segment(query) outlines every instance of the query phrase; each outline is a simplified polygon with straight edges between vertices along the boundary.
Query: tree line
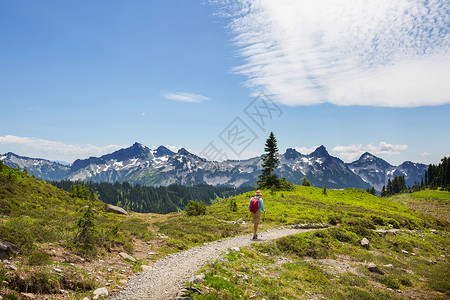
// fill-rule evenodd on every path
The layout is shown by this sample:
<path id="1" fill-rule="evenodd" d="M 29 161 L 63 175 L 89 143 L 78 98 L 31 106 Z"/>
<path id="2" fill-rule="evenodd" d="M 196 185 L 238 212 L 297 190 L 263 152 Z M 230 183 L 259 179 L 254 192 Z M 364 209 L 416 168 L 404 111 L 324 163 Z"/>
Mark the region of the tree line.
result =
<path id="1" fill-rule="evenodd" d="M 228 186 L 212 186 L 204 184 L 193 186 L 171 185 L 166 187 L 162 186 L 158 187 L 143 186 L 138 184 L 132 186 L 129 182 L 118 183 L 109 183 L 103 182 L 99 183 L 89 182 L 75 182 L 67 180 L 61 181 L 52 181 L 51 184 L 59 188 L 66 190 L 72 194 L 81 191 L 92 191 L 99 199 L 108 204 L 119 206 L 127 210 L 145 213 L 169 213 L 184 210 L 190 199 L 200 201 L 207 205 L 211 204 L 218 198 L 225 198 L 230 197 L 250 191 L 252 187 L 244 187 L 236 188 Z M 83 186 L 88 189 L 77 188 Z"/>
<path id="2" fill-rule="evenodd" d="M 445 157 L 441 159 L 441 164 L 437 165 L 430 164 L 425 174 L 424 179 L 424 185 L 430 188 L 435 189 L 439 187 L 450 191 L 450 168 L 449 163 L 450 157 Z"/>
<path id="3" fill-rule="evenodd" d="M 449 157 L 445 157 L 441 159 L 441 163 L 437 165 L 430 164 L 425 172 L 424 176 L 419 184 L 417 181 L 413 186 L 408 187 L 406 186 L 404 176 L 395 176 L 393 180 L 389 179 L 388 180 L 387 186 L 383 186 L 381 193 L 381 196 L 387 196 L 397 194 L 403 192 L 413 192 L 422 190 L 427 188 L 432 189 L 437 189 L 439 188 L 450 192 L 450 176 Z"/>

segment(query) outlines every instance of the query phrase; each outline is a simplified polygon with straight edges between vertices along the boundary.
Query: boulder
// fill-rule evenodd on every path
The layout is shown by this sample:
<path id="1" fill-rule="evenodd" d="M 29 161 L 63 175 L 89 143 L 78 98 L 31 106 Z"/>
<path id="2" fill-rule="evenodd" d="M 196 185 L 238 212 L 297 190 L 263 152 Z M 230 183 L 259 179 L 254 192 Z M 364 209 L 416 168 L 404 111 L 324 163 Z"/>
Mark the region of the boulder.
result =
<path id="1" fill-rule="evenodd" d="M 22 252 L 22 250 L 18 247 L 12 243 L 5 241 L 0 239 L 0 259 L 5 259 L 10 257 L 11 255 L 16 254 L 21 254 Z"/>
<path id="2" fill-rule="evenodd" d="M 380 236 L 382 237 L 387 235 L 388 233 L 388 231 L 383 229 L 379 229 L 374 231 L 377 232 L 379 236 Z"/>
<path id="3" fill-rule="evenodd" d="M 229 249 L 232 251 L 235 252 L 240 252 L 240 251 L 239 247 L 233 247 Z"/>
<path id="4" fill-rule="evenodd" d="M 127 259 L 133 262 L 136 262 L 136 259 L 130 255 L 124 252 L 120 252 L 119 254 L 122 258 Z"/>
<path id="5" fill-rule="evenodd" d="M 121 214 L 128 215 L 127 211 L 120 207 L 108 204 L 106 207 L 106 209 L 107 211 L 116 213 Z"/>
<path id="6" fill-rule="evenodd" d="M 368 239 L 367 238 L 363 238 L 360 243 L 361 243 L 361 246 L 368 248 L 370 243 Z"/>
<path id="7" fill-rule="evenodd" d="M 101 296 L 104 297 L 108 296 L 108 291 L 106 287 L 104 287 L 96 289 L 93 293 L 94 295 L 93 299 L 97 299 Z"/>
<path id="8" fill-rule="evenodd" d="M 370 272 L 379 274 L 384 275 L 384 272 L 377 266 L 373 263 L 371 263 L 368 265 L 368 269 Z"/>
<path id="9" fill-rule="evenodd" d="M 198 284 L 204 281 L 205 276 L 202 272 L 202 274 L 197 275 L 192 278 L 191 281 L 192 282 L 195 284 Z"/>

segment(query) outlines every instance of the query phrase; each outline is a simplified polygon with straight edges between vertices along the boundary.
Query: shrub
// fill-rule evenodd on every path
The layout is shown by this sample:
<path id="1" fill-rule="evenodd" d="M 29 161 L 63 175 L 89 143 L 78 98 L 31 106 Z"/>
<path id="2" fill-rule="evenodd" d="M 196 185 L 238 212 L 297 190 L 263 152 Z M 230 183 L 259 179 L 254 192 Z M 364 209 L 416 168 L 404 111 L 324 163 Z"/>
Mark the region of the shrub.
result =
<path id="1" fill-rule="evenodd" d="M 357 243 L 358 237 L 353 233 L 341 228 L 331 228 L 329 229 L 328 230 L 328 234 L 333 238 L 341 242 L 345 242 L 354 244 Z"/>
<path id="2" fill-rule="evenodd" d="M 4 296 L 3 297 L 2 299 L 7 300 L 18 300 L 19 298 L 17 294 L 15 293 L 10 293 Z"/>
<path id="3" fill-rule="evenodd" d="M 282 252 L 294 254 L 300 257 L 305 256 L 315 258 L 324 258 L 328 256 L 330 249 L 328 241 L 326 237 L 326 233 L 318 233 L 318 236 L 310 235 L 306 236 L 300 235 L 287 236 L 280 239 L 276 242 L 278 247 Z M 323 236 L 325 238 L 320 238 Z"/>
<path id="4" fill-rule="evenodd" d="M 337 225 L 337 224 L 342 222 L 342 220 L 341 216 L 337 215 L 332 215 L 334 216 L 329 216 L 328 219 L 328 223 L 331 225 Z"/>
<path id="5" fill-rule="evenodd" d="M 294 185 L 293 183 L 288 181 L 285 177 L 283 177 L 278 181 L 276 189 L 277 188 L 279 190 L 292 190 L 294 189 Z"/>
<path id="6" fill-rule="evenodd" d="M 303 177 L 302 184 L 302 186 L 311 186 L 310 181 L 305 178 L 307 177 Z"/>
<path id="7" fill-rule="evenodd" d="M 234 212 L 238 211 L 237 210 L 237 206 L 236 199 L 234 198 L 230 198 L 230 210 Z"/>
<path id="8" fill-rule="evenodd" d="M 38 251 L 35 252 L 34 252 L 28 257 L 28 261 L 29 265 L 34 266 L 43 265 L 52 263 L 52 261 L 49 255 L 46 253 Z"/>
<path id="9" fill-rule="evenodd" d="M 189 200 L 185 210 L 188 216 L 194 216 L 205 215 L 206 211 L 206 206 L 204 203 L 197 201 Z"/>

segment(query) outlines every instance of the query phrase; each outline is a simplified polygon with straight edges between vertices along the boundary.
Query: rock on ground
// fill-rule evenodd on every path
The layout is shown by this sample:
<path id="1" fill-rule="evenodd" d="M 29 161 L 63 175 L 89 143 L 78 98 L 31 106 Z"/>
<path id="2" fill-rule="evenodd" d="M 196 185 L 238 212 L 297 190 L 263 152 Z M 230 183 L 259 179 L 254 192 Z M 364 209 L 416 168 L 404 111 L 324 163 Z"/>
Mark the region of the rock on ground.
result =
<path id="1" fill-rule="evenodd" d="M 14 244 L 0 239 L 0 259 L 5 259 L 9 257 L 14 254 L 18 254 L 22 253 L 22 250 Z"/>
<path id="2" fill-rule="evenodd" d="M 101 296 L 108 296 L 108 291 L 106 287 L 101 287 L 103 288 L 99 288 L 95 290 L 93 294 L 94 294 L 94 295 L 93 299 L 97 299 Z"/>
<path id="3" fill-rule="evenodd" d="M 367 238 L 363 238 L 360 243 L 361 243 L 361 246 L 365 247 L 369 247 L 369 243 L 370 243 L 368 239 Z"/>
<path id="4" fill-rule="evenodd" d="M 127 210 L 126 212 L 123 208 L 116 206 L 108 204 L 106 207 L 106 210 L 112 212 L 120 214 L 128 215 Z"/>
<path id="5" fill-rule="evenodd" d="M 384 272 L 377 266 L 373 263 L 370 263 L 367 268 L 368 268 L 369 271 L 373 273 L 377 273 L 383 275 L 384 275 Z"/>
<path id="6" fill-rule="evenodd" d="M 124 252 L 120 252 L 119 254 L 122 258 L 127 259 L 133 262 L 136 262 L 136 259 L 132 256 Z"/>

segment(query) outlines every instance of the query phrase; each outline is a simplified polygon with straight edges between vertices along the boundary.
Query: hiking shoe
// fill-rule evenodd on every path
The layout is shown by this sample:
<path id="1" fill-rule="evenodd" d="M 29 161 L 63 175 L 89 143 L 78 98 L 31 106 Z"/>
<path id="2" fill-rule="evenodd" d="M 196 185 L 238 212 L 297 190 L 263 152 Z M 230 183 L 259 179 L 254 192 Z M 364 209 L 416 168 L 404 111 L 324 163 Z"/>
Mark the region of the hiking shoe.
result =
<path id="1" fill-rule="evenodd" d="M 254 235 L 253 238 L 255 241 L 257 239 L 257 235 Z"/>

